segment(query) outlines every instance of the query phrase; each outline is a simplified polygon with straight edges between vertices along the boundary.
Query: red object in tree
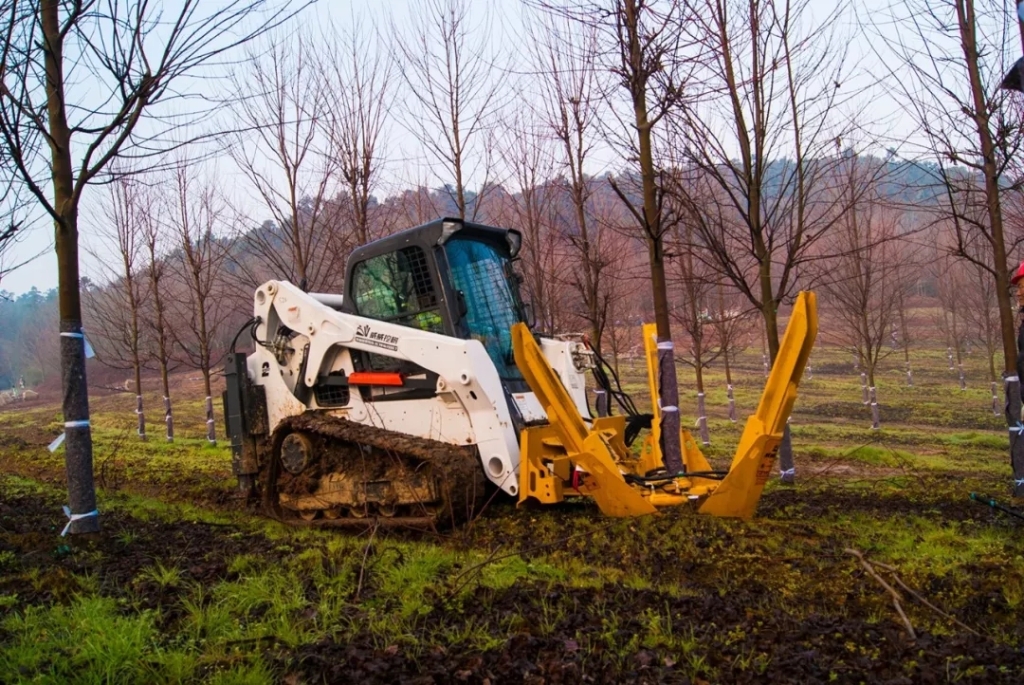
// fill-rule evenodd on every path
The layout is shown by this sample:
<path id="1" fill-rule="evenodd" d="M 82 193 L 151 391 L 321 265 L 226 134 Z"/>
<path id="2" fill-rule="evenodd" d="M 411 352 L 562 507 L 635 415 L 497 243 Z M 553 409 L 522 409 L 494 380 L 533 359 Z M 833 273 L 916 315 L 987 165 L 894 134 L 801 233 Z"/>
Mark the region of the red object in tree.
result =
<path id="1" fill-rule="evenodd" d="M 1012 277 L 1011 276 L 1010 283 L 1015 286 L 1020 280 L 1024 279 L 1024 261 L 1023 261 L 1016 270 Z"/>

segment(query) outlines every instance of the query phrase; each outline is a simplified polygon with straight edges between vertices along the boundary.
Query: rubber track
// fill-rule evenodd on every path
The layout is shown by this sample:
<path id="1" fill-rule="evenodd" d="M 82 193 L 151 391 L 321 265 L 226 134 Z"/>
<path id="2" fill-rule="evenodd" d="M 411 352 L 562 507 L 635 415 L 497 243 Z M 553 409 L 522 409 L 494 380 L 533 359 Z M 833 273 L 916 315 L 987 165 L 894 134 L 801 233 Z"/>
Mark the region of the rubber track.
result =
<path id="1" fill-rule="evenodd" d="M 284 419 L 274 431 L 272 454 L 276 455 L 281 441 L 287 433 L 298 431 L 319 435 L 329 440 L 370 446 L 398 456 L 414 469 L 425 463 L 429 464 L 440 477 L 443 501 L 432 522 L 437 526 L 458 525 L 471 518 L 485 502 L 486 482 L 477 448 L 472 445 L 460 446 L 394 432 L 315 411 L 310 411 Z M 284 522 L 298 525 L 340 526 L 364 524 L 370 528 L 376 524 L 392 526 L 429 527 L 430 516 L 369 518 L 361 519 L 346 517 L 331 520 L 323 519 L 311 522 L 283 518 Z M 261 470 L 261 481 L 268 483 L 270 458 Z"/>

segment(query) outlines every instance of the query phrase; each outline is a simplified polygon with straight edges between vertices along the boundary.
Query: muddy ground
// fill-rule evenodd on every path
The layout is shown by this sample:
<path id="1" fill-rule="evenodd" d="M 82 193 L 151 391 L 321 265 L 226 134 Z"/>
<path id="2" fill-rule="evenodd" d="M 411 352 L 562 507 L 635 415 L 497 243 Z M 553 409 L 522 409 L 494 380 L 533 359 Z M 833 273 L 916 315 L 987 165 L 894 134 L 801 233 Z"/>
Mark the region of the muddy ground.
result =
<path id="1" fill-rule="evenodd" d="M 495 499 L 470 526 L 437 533 L 386 531 L 347 533 L 284 529 L 232 498 L 227 451 L 202 445 L 204 417 L 198 400 L 180 409 L 180 441 L 161 445 L 158 424 L 145 448 L 132 441 L 134 399 L 108 393 L 92 402 L 103 533 L 93 537 L 61 538 L 62 463 L 44 449 L 60 428 L 59 408 L 51 403 L 0 412 L 0 663 L 25 638 L 8 619 L 97 596 L 115 599 L 119 616 L 152 619 L 151 668 L 94 682 L 150 682 L 164 667 L 158 655 L 176 650 L 195 660 L 183 682 L 374 683 L 1024 683 L 1024 522 L 969 500 L 970 491 L 992 493 L 1007 503 L 1005 466 L 999 446 L 983 447 L 986 436 L 1005 436 L 998 419 L 984 413 L 987 389 L 957 395 L 937 385 L 914 390 L 887 389 L 886 428 L 881 434 L 868 432 L 855 376 L 843 387 L 821 367 L 798 403 L 796 419 L 807 438 L 797 444 L 798 484 L 792 488 L 771 481 L 753 522 L 711 520 L 682 510 L 647 519 L 609 520 L 581 502 L 541 509 Z M 230 600 L 230 592 L 247 593 L 246 602 L 234 601 L 221 635 L 195 630 L 196 616 Z M 52 669 L 0 672 L 0 683 L 76 680 Z M 717 415 L 713 429 L 720 462 L 740 430 Z M 865 463 L 854 447 L 868 443 L 911 457 Z M 46 654 L 53 664 L 82 658 L 66 644 Z M 256 588 L 277 572 L 295 587 Z M 904 622 L 880 579 L 895 589 L 908 620 Z M 878 578 L 846 550 L 862 551 Z M 26 638 L 45 645 L 45 629 Z M 922 409 L 931 400 L 944 412 Z M 90 663 L 75 661 L 91 678 Z"/>
<path id="2" fill-rule="evenodd" d="M 843 551 L 848 540 L 821 537 L 812 521 L 839 512 L 952 518 L 988 527 L 1016 525 L 971 502 L 946 505 L 904 497 L 876 498 L 778 489 L 767 495 L 762 511 L 768 520 L 798 503 L 808 524 L 786 527 L 796 539 L 774 558 L 765 553 L 774 533 L 739 525 L 705 525 L 705 519 L 608 523 L 587 506 L 567 507 L 559 532 L 549 512 L 516 511 L 505 503 L 491 507 L 466 537 L 432 544 L 520 551 L 526 560 L 573 556 L 587 564 L 606 564 L 612 556 L 642 567 L 642 577 L 658 581 L 649 586 L 608 583 L 579 588 L 571 579 L 555 583 L 526 580 L 503 589 L 476 587 L 457 603 L 440 586 L 433 591 L 428 610 L 415 625 L 416 648 L 382 644 L 369 630 L 289 648 L 269 641 L 238 647 L 259 652 L 282 682 L 478 683 L 833 682 L 923 683 L 928 682 L 1024 682 L 1024 654 L 1019 646 L 1024 620 L 1007 606 L 998 589 L 999 569 L 978 567 L 967 584 L 972 596 L 958 599 L 958 618 L 984 635 L 978 637 L 947 622 L 940 630 L 929 630 L 929 609 L 907 606 L 918 627 L 911 640 L 881 588 Z M 0 578 L 0 595 L 16 595 L 23 606 L 66 602 L 83 590 L 76 579 L 91 576 L 102 594 L 122 599 L 131 611 L 157 610 L 162 633 L 173 635 L 182 616 L 182 595 L 141 579 L 152 566 L 179 567 L 183 580 L 208 585 L 238 579 L 228 568 L 236 555 L 255 555 L 272 564 L 288 564 L 297 551 L 257 533 L 238 536 L 233 525 L 138 519 L 121 511 L 104 514 L 104 533 L 95 537 L 57 538 L 59 499 L 53 494 L 6 492 L 0 505 L 0 549 L 17 559 Z M 435 641 L 441 626 L 481 623 L 517 626 L 500 647 L 477 652 Z M 670 642 L 637 644 L 632 637 L 651 634 L 649 622 L 653 615 L 673 617 L 673 632 L 693 644 L 687 649 Z M 960 581 L 919 589 L 937 602 L 963 593 Z M 351 608 L 356 619 L 376 590 L 368 586 Z"/>

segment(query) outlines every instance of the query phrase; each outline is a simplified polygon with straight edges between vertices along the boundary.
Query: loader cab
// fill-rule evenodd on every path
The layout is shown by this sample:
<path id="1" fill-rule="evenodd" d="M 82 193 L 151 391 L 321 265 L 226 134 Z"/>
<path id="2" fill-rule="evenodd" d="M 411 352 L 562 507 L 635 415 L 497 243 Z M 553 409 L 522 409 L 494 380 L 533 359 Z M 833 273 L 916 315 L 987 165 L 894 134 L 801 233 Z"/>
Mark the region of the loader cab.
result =
<path id="1" fill-rule="evenodd" d="M 354 314 L 463 339 L 477 339 L 483 344 L 508 392 L 525 392 L 529 389 L 513 359 L 511 329 L 513 324 L 526 320 L 526 310 L 519 295 L 518 278 L 511 267 L 521 245 L 521 234 L 516 230 L 496 228 L 452 218 L 446 218 L 406 230 L 357 248 L 350 257 L 346 278 L 346 293 L 341 310 Z M 388 361 L 368 354 L 365 362 L 373 368 Z"/>

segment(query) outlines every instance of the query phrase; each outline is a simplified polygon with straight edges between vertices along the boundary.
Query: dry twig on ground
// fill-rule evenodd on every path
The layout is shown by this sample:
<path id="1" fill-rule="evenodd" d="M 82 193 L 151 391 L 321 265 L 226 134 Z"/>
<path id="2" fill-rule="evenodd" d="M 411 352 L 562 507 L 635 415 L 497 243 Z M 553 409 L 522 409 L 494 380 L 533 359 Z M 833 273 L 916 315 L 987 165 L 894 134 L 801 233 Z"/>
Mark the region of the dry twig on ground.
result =
<path id="1" fill-rule="evenodd" d="M 913 597 L 932 610 L 936 613 L 966 630 L 971 633 L 979 637 L 984 637 L 982 634 L 963 623 L 953 616 L 944 612 L 908 586 L 902 580 L 898 575 L 895 568 L 887 564 L 877 561 L 873 563 L 878 567 L 887 570 L 891 572 L 896 583 Z"/>
<path id="2" fill-rule="evenodd" d="M 895 609 L 901 618 L 911 638 L 916 640 L 916 634 L 910 621 L 903 610 L 900 602 L 901 598 L 898 592 L 881 577 L 874 568 L 864 557 L 860 551 L 850 548 L 844 548 L 846 553 L 857 557 L 864 569 L 892 596 Z"/>

